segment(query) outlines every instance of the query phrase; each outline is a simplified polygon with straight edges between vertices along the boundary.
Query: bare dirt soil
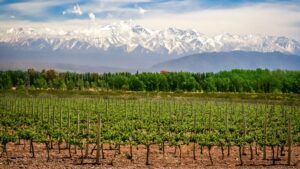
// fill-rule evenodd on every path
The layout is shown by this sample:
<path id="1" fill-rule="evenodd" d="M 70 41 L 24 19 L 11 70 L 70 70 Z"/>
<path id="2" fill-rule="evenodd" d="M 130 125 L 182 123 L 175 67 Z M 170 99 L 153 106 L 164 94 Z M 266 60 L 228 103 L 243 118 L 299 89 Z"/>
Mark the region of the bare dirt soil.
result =
<path id="1" fill-rule="evenodd" d="M 152 169 L 157 168 L 219 168 L 271 168 L 277 169 L 282 168 L 300 168 L 300 146 L 293 146 L 292 159 L 292 166 L 287 166 L 287 151 L 284 151 L 285 156 L 278 155 L 279 159 L 276 160 L 276 165 L 272 165 L 272 152 L 270 148 L 267 149 L 267 160 L 262 160 L 263 156 L 262 151 L 259 147 L 257 156 L 254 150 L 254 159 L 250 161 L 250 152 L 249 147 L 244 148 L 246 155 L 242 156 L 244 164 L 242 167 L 240 164 L 238 147 L 232 147 L 230 156 L 227 156 L 227 148 L 225 148 L 225 155 L 223 160 L 220 147 L 213 147 L 211 151 L 214 165 L 211 165 L 208 154 L 207 148 L 203 148 L 203 154 L 200 153 L 200 147 L 196 145 L 196 160 L 193 159 L 193 144 L 181 146 L 181 159 L 178 147 L 175 153 L 175 147 L 165 146 L 165 154 L 164 156 L 158 145 L 151 145 L 150 150 L 150 165 L 146 165 L 146 147 L 142 145 L 136 146 L 133 147 L 133 158 L 131 161 L 128 157 L 129 151 L 129 146 L 121 146 L 121 151 L 120 155 L 116 149 L 109 150 L 109 145 L 104 145 L 104 155 L 105 159 L 101 159 L 101 165 L 95 165 L 96 150 L 91 156 L 91 150 L 95 147 L 91 145 L 88 157 L 84 158 L 82 165 L 81 162 L 81 152 L 78 148 L 76 155 L 73 147 L 72 150 L 72 156 L 70 159 L 68 149 L 65 149 L 66 145 L 61 145 L 62 149 L 60 154 L 56 144 L 53 149 L 50 150 L 50 161 L 47 161 L 47 156 L 45 144 L 34 143 L 35 158 L 32 158 L 29 149 L 29 143 L 26 143 L 26 146 L 24 150 L 24 145 L 17 145 L 11 142 L 8 146 L 8 160 L 9 164 L 7 164 L 7 160 L 5 152 L 0 159 L 0 169 L 41 169 L 52 168 L 58 169 L 105 168 L 124 168 L 133 169 L 148 168 Z M 85 150 L 83 150 L 83 154 L 85 154 Z"/>

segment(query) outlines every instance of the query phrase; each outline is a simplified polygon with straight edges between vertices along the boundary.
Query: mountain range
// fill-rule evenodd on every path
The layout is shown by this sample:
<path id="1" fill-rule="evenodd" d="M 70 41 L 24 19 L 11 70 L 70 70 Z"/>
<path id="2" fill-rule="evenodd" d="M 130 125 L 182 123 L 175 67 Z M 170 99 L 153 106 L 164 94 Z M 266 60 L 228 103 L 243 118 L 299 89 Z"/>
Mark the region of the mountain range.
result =
<path id="1" fill-rule="evenodd" d="M 261 53 L 280 52 L 285 55 L 289 54 L 300 55 L 300 43 L 295 40 L 285 37 L 266 36 L 254 35 L 234 35 L 226 33 L 211 37 L 205 35 L 200 33 L 195 30 L 183 30 L 174 28 L 170 28 L 161 30 L 154 30 L 145 28 L 130 21 L 122 21 L 120 22 L 102 26 L 100 25 L 78 26 L 78 28 L 72 29 L 37 27 L 17 27 L 6 29 L 0 28 L 0 59 L 1 63 L 21 63 L 25 62 L 34 65 L 43 63 L 50 65 L 80 65 L 90 67 L 104 67 L 114 68 L 122 70 L 152 70 L 152 68 L 158 68 L 158 64 L 167 62 L 171 60 L 180 58 L 184 56 L 202 53 L 213 53 L 237 51 L 256 52 Z"/>

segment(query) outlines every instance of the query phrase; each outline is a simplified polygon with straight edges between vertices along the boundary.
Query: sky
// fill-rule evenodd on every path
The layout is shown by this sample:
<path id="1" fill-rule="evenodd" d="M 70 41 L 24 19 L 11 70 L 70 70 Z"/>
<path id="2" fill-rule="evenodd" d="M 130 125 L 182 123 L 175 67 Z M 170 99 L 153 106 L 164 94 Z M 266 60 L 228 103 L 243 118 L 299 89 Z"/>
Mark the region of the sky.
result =
<path id="1" fill-rule="evenodd" d="M 240 35 L 253 34 L 280 36 L 285 36 L 300 41 L 300 0 L 253 0 L 249 1 L 245 0 L 151 0 L 47 0 L 0 0 L 0 27 L 12 27 L 53 26 L 58 27 L 91 25 L 92 24 L 103 25 L 122 20 L 132 20 L 136 23 L 152 29 L 165 29 L 169 27 L 174 27 L 182 29 L 194 29 L 204 34 L 212 36 L 223 33 L 242 34 Z"/>

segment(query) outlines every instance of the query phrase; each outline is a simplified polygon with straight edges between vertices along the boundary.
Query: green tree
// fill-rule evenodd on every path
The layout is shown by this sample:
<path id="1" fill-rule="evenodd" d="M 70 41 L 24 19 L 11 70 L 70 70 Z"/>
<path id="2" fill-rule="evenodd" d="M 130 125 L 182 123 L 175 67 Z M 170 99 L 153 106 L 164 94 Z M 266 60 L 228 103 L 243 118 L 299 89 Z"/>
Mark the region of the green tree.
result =
<path id="1" fill-rule="evenodd" d="M 110 86 L 114 89 L 128 89 L 128 78 L 126 76 L 120 75 L 114 75 L 116 76 L 112 76 L 109 80 Z"/>
<path id="2" fill-rule="evenodd" d="M 0 81 L 0 88 L 3 89 L 11 89 L 12 87 L 12 81 L 9 75 L 5 72 L 1 72 Z"/>
<path id="3" fill-rule="evenodd" d="M 46 88 L 47 87 L 47 83 L 45 79 L 41 76 L 40 76 L 36 78 L 35 78 L 33 82 L 34 86 L 37 88 Z"/>
<path id="4" fill-rule="evenodd" d="M 133 91 L 141 91 L 145 90 L 145 86 L 144 83 L 135 76 L 131 76 L 129 79 L 128 85 L 129 83 L 129 89 Z"/>

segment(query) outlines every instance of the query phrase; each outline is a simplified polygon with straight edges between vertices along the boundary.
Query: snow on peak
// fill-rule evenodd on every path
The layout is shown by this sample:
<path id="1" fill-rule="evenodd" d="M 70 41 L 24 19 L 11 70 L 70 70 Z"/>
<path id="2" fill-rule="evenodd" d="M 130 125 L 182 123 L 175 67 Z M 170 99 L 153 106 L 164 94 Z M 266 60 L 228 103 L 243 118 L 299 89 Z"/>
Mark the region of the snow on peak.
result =
<path id="1" fill-rule="evenodd" d="M 96 24 L 91 26 L 79 27 L 73 30 L 48 28 L 27 28 L 19 27 L 0 31 L 0 42 L 8 43 L 15 46 L 17 45 L 27 47 L 38 46 L 40 49 L 49 48 L 53 50 L 64 49 L 88 49 L 92 47 L 106 50 L 110 48 L 121 47 L 128 52 L 131 52 L 138 48 L 144 49 L 146 51 L 151 51 L 155 53 L 165 53 L 177 55 L 184 54 L 219 51 L 228 51 L 239 50 L 265 52 L 271 52 L 275 51 L 287 53 L 300 54 L 300 43 L 294 40 L 284 37 L 265 36 L 253 35 L 236 35 L 225 33 L 212 37 L 206 36 L 194 30 L 185 30 L 174 28 L 169 28 L 161 30 L 151 30 L 135 23 L 131 20 L 126 21 L 122 21 L 102 26 Z"/>

